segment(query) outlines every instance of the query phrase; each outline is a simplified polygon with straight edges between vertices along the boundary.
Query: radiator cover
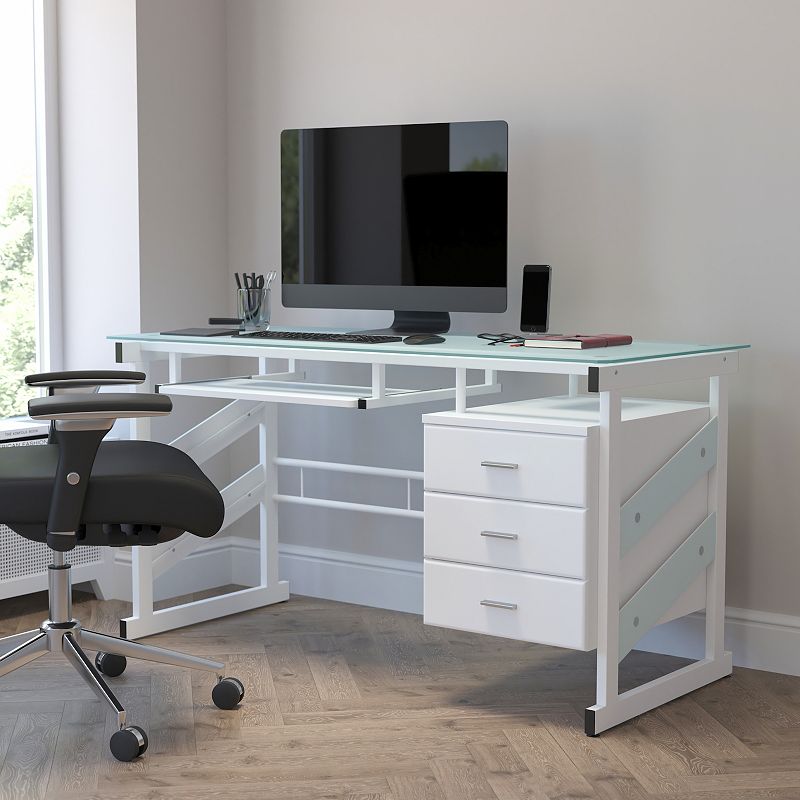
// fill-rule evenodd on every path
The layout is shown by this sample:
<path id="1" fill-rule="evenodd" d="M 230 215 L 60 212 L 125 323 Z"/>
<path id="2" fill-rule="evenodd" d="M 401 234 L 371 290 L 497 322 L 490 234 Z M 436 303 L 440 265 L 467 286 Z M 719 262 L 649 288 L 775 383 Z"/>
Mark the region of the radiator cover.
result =
<path id="1" fill-rule="evenodd" d="M 52 553 L 45 544 L 31 541 L 17 534 L 5 524 L 0 523 L 0 599 L 17 596 L 47 589 L 47 568 L 52 561 Z M 40 446 L 47 442 L 46 426 L 35 426 L 30 423 L 21 422 L 17 425 L 10 421 L 0 425 L 0 447 L 17 447 Z M 68 554 L 68 562 L 73 565 L 75 582 L 92 580 L 99 575 L 105 563 L 102 547 L 77 547 Z"/>

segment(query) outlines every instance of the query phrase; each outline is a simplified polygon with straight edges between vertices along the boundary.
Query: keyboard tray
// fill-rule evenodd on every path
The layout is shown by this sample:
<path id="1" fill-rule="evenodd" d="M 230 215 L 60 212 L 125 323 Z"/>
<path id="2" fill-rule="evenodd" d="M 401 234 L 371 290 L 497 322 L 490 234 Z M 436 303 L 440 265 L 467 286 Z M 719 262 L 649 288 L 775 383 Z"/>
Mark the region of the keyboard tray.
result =
<path id="1" fill-rule="evenodd" d="M 281 380 L 287 373 L 282 373 L 273 378 L 268 375 L 254 375 L 188 382 L 166 383 L 155 387 L 158 392 L 171 396 L 182 396 L 245 400 L 303 405 L 314 405 L 343 408 L 367 409 L 409 404 L 434 402 L 449 399 L 455 399 L 455 387 L 422 390 L 386 388 L 382 397 L 373 396 L 372 387 L 309 383 L 302 380 Z M 467 397 L 499 393 L 503 387 L 498 383 L 467 385 Z"/>

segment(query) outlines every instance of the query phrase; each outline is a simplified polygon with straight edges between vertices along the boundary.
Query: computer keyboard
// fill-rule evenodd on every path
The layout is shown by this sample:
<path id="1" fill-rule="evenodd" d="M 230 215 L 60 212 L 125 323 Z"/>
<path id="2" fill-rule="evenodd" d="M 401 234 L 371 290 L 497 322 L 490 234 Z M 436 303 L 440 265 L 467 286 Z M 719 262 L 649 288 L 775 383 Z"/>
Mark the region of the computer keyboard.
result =
<path id="1" fill-rule="evenodd" d="M 256 338 L 299 341 L 352 343 L 367 344 L 381 344 L 401 341 L 403 337 L 388 335 L 318 333 L 291 331 L 275 331 L 267 330 L 241 334 L 240 336 Z"/>

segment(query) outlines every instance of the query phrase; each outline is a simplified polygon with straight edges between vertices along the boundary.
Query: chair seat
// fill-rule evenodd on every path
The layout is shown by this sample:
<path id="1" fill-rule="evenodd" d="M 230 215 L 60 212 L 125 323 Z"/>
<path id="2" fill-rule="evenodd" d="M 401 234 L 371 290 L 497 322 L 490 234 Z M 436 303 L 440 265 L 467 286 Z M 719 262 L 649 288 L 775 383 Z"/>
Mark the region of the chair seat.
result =
<path id="1" fill-rule="evenodd" d="M 113 441 L 100 444 L 89 481 L 82 522 L 87 527 L 139 524 L 157 526 L 185 531 L 201 537 L 212 537 L 220 529 L 224 516 L 224 505 L 220 493 L 190 457 L 181 451 L 164 444 L 142 441 Z M 0 448 L 0 520 L 13 529 L 18 523 L 22 533 L 29 538 L 30 526 L 46 528 L 53 483 L 59 458 L 57 444 Z M 94 535 L 84 544 L 99 544 Z"/>

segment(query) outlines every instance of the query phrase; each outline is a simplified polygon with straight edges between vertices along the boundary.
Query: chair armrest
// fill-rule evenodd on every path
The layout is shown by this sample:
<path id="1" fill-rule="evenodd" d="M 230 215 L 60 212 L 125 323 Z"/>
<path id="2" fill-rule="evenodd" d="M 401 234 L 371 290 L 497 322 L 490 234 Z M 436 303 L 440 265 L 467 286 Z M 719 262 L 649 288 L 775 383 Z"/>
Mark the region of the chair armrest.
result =
<path id="1" fill-rule="evenodd" d="M 128 418 L 162 416 L 170 413 L 172 409 L 172 401 L 168 396 L 157 394 L 133 393 L 100 393 L 96 394 L 63 394 L 31 399 L 28 403 L 28 413 L 33 420 L 54 420 L 59 421 L 82 420 L 97 420 L 112 421 L 119 418 Z"/>
<path id="2" fill-rule="evenodd" d="M 49 388 L 51 395 L 53 390 L 60 389 L 89 388 L 114 385 L 142 384 L 146 378 L 145 373 L 137 371 L 115 370 L 74 370 L 70 371 L 51 372 L 28 375 L 25 379 L 25 383 L 30 386 Z"/>

